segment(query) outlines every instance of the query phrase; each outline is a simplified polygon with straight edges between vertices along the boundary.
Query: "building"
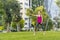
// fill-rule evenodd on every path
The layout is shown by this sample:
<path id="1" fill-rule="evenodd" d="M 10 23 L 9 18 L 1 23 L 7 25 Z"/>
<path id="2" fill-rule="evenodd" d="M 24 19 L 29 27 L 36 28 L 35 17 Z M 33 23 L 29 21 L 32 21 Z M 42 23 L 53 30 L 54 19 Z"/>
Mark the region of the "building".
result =
<path id="1" fill-rule="evenodd" d="M 56 4 L 55 0 L 44 0 L 44 2 L 45 8 L 48 14 L 52 19 L 57 15 L 58 15 L 59 9 L 57 5 Z"/>
<path id="2" fill-rule="evenodd" d="M 44 0 L 44 4 L 46 11 L 51 18 L 51 8 L 52 0 Z"/>
<path id="3" fill-rule="evenodd" d="M 30 22 L 28 21 L 30 21 L 28 16 L 26 16 L 26 9 L 28 8 L 32 8 L 32 0 L 18 0 L 18 2 L 19 2 L 21 7 L 20 10 L 20 16 L 22 16 L 22 17 L 25 21 L 24 27 L 30 27 Z"/>

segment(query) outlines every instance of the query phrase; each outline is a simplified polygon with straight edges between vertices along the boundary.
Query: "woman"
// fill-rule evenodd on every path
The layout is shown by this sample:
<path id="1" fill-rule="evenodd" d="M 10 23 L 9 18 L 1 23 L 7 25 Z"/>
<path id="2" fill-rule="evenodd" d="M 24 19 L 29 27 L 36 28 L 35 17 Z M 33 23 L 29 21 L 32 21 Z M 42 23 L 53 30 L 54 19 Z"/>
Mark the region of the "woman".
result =
<path id="1" fill-rule="evenodd" d="M 40 24 L 41 25 L 42 25 L 43 19 L 41 12 L 42 11 L 38 11 L 38 14 L 34 16 L 38 17 L 37 18 L 37 23 L 36 28 L 38 28 Z"/>
<path id="2" fill-rule="evenodd" d="M 35 28 L 34 34 L 35 36 L 35 32 L 37 28 L 39 31 L 39 25 L 42 25 L 43 19 L 41 12 L 42 14 L 41 10 L 40 12 L 39 10 L 37 15 L 33 15 L 37 17 L 37 24 Z"/>

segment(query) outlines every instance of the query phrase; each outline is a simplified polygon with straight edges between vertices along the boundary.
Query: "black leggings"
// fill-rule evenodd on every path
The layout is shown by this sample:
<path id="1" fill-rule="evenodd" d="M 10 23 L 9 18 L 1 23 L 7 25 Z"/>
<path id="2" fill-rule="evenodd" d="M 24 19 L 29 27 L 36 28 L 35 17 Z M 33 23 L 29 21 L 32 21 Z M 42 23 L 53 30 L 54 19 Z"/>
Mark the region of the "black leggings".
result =
<path id="1" fill-rule="evenodd" d="M 43 24 L 41 24 L 37 23 L 35 29 L 36 32 L 38 29 L 38 32 L 40 28 L 43 29 L 44 32 L 44 28 Z"/>

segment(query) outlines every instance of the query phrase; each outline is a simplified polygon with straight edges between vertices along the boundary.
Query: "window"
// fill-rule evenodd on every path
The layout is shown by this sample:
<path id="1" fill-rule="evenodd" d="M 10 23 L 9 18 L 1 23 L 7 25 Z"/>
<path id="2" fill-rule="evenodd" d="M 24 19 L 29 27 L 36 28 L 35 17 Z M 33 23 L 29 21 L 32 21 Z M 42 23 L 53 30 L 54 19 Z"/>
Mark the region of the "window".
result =
<path id="1" fill-rule="evenodd" d="M 27 23 L 24 24 L 27 25 Z"/>
<path id="2" fill-rule="evenodd" d="M 25 10 L 27 9 L 26 7 Z"/>
<path id="3" fill-rule="evenodd" d="M 23 8 L 20 8 L 21 11 Z"/>
<path id="4" fill-rule="evenodd" d="M 24 4 L 28 6 L 28 3 L 26 3 Z"/>
<path id="5" fill-rule="evenodd" d="M 20 13 L 21 17 L 23 13 Z"/>
<path id="6" fill-rule="evenodd" d="M 29 1 L 29 7 L 30 5 L 30 0 Z"/>
<path id="7" fill-rule="evenodd" d="M 19 3 L 22 4 L 24 3 Z"/>
<path id="8" fill-rule="evenodd" d="M 28 18 L 25 18 L 25 20 L 28 20 Z"/>

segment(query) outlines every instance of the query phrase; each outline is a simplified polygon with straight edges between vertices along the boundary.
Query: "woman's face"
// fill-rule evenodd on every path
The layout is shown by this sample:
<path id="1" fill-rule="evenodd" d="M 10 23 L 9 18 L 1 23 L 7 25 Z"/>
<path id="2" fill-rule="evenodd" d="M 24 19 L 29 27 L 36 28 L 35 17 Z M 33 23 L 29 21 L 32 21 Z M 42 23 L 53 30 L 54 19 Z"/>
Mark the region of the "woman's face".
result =
<path id="1" fill-rule="evenodd" d="M 42 14 L 40 13 L 42 12 L 38 11 L 38 15 Z"/>

